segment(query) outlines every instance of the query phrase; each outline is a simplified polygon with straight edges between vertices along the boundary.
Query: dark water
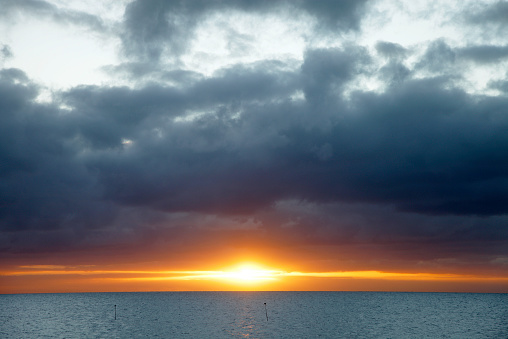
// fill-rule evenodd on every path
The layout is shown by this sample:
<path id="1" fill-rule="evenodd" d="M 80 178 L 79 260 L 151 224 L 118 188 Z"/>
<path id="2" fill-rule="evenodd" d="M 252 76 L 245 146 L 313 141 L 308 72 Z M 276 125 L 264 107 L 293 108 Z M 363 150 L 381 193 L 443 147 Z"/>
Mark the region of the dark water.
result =
<path id="1" fill-rule="evenodd" d="M 417 293 L 342 292 L 164 292 L 160 293 L 103 293 L 0 295 L 0 338 L 219 338 L 238 337 L 261 338 L 487 338 L 508 338 L 508 294 Z M 264 302 L 268 315 L 267 322 Z"/>

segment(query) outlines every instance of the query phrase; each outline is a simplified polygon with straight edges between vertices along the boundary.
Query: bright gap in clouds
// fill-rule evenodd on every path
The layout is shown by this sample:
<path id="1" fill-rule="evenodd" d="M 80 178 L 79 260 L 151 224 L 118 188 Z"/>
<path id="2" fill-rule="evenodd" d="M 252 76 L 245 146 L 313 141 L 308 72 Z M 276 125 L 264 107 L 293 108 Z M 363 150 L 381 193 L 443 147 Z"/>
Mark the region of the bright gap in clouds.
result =
<path id="1" fill-rule="evenodd" d="M 250 14 L 242 12 L 231 11 L 225 14 L 221 12 L 210 17 L 198 26 L 195 33 L 195 38 L 188 53 L 183 56 L 182 60 L 188 69 L 209 76 L 218 70 L 240 64 L 250 64 L 258 61 L 279 60 L 294 68 L 300 65 L 306 45 L 304 37 L 306 31 L 310 30 L 313 21 L 297 21 L 275 15 L 262 15 Z"/>
<path id="2" fill-rule="evenodd" d="M 6 28 L 0 26 L 0 34 L 5 37 L 1 43 L 8 44 L 12 52 L 13 56 L 5 61 L 5 67 L 10 67 L 22 69 L 32 79 L 37 83 L 52 90 L 57 90 L 85 84 L 104 84 L 110 81 L 109 76 L 100 69 L 105 65 L 117 63 L 117 48 L 119 44 L 119 40 L 113 36 L 108 36 L 69 24 L 54 23 L 49 20 L 31 18 L 27 16 L 12 27 Z"/>

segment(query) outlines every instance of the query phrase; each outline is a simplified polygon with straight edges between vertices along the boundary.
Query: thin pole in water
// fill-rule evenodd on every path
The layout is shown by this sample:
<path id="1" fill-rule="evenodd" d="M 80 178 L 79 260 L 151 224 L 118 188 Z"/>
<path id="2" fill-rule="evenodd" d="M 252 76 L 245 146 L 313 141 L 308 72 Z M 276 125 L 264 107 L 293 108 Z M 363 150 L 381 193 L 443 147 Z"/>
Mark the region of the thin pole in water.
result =
<path id="1" fill-rule="evenodd" d="M 115 315 L 115 321 L 116 319 L 116 305 L 114 305 Z"/>
<path id="2" fill-rule="evenodd" d="M 265 312 L 267 321 L 268 321 L 267 309 L 266 302 L 264 304 L 265 308 Z"/>

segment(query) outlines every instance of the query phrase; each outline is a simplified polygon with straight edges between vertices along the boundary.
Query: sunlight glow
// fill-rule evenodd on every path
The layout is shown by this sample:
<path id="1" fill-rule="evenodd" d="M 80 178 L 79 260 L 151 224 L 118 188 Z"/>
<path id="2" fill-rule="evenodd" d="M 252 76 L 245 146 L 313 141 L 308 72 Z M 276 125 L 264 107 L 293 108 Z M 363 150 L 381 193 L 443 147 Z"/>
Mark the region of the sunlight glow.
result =
<path id="1" fill-rule="evenodd" d="M 276 277 L 280 275 L 285 272 L 273 270 L 267 270 L 259 268 L 253 265 L 243 265 L 236 269 L 231 271 L 221 272 L 217 273 L 217 278 L 221 279 L 230 280 L 238 282 L 252 282 L 268 280 L 276 280 Z"/>
<path id="2" fill-rule="evenodd" d="M 294 271 L 290 272 L 272 269 L 265 269 L 259 266 L 250 264 L 244 264 L 231 269 L 222 271 L 190 270 L 100 270 L 88 265 L 67 267 L 62 265 L 32 265 L 18 266 L 18 270 L 0 272 L 0 276 L 40 276 L 63 275 L 109 275 L 114 279 L 129 280 L 213 280 L 217 279 L 241 282 L 251 282 L 267 280 L 278 280 L 278 278 L 304 277 L 321 278 L 341 278 L 407 280 L 420 279 L 427 280 L 460 280 L 464 279 L 479 280 L 507 280 L 508 277 L 495 277 L 471 275 L 449 274 L 417 273 L 384 272 L 380 271 L 350 271 L 328 272 L 302 272 Z"/>
<path id="3" fill-rule="evenodd" d="M 444 274 L 372 271 L 345 271 L 309 272 L 277 270 L 255 264 L 245 264 L 220 270 L 110 270 L 91 265 L 66 266 L 62 265 L 28 265 L 14 267 L 10 270 L 0 271 L 0 281 L 4 279 L 4 287 L 0 286 L 0 293 L 7 293 L 6 287 L 10 293 L 26 293 L 26 286 L 31 286 L 30 292 L 46 292 L 121 291 L 127 289 L 134 291 L 142 291 L 151 290 L 164 291 L 253 290 L 352 290 L 363 289 L 384 290 L 382 282 L 403 282 L 408 290 L 418 289 L 422 282 L 437 284 L 434 289 L 427 287 L 432 291 L 442 291 L 444 286 L 455 286 L 455 289 L 465 284 L 481 283 L 493 286 L 491 291 L 498 291 L 500 286 L 505 286 L 508 281 L 508 276 L 490 276 L 470 274 Z M 39 281 L 34 289 L 34 281 Z"/>

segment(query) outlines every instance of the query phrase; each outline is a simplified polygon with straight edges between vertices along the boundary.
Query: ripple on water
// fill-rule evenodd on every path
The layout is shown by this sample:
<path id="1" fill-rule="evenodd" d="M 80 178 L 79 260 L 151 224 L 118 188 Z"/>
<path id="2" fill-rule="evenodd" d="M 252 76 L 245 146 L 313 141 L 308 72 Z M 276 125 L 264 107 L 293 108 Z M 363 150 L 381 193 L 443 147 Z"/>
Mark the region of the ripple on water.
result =
<path id="1" fill-rule="evenodd" d="M 180 337 L 221 338 L 227 337 L 252 338 L 337 337 L 410 337 L 493 338 L 508 337 L 508 294 L 416 293 L 343 292 L 162 292 L 158 293 L 98 293 L 62 294 L 0 295 L 0 338 L 23 338 L 27 337 L 48 338 L 122 338 L 129 337 L 176 338 Z M 114 319 L 114 305 L 117 305 L 117 320 Z M 264 302 L 270 320 L 266 319 Z"/>

